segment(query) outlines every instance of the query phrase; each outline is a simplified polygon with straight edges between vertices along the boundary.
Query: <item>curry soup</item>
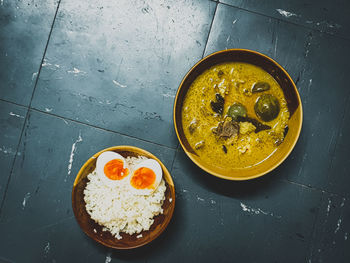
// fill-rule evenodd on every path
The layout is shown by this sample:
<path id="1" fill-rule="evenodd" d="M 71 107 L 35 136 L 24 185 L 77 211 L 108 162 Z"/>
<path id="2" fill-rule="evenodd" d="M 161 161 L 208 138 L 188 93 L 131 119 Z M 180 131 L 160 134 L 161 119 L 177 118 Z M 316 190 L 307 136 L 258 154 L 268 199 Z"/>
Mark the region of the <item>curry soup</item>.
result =
<path id="1" fill-rule="evenodd" d="M 283 141 L 288 125 L 289 114 L 286 101 L 282 90 L 274 78 L 261 68 L 250 64 L 238 62 L 233 62 L 216 65 L 205 71 L 197 77 L 190 87 L 185 97 L 182 110 L 182 121 L 185 135 L 190 145 L 204 162 L 210 163 L 222 168 L 243 168 L 257 165 L 273 154 L 277 148 Z"/>

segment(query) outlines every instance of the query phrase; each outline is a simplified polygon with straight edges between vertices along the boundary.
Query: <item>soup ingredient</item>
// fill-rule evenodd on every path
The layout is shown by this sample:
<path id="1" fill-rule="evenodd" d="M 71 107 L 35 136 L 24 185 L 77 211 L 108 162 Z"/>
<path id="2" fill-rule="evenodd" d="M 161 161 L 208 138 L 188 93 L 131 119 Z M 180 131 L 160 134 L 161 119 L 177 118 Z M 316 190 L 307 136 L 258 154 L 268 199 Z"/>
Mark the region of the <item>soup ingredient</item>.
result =
<path id="1" fill-rule="evenodd" d="M 197 149 L 197 150 L 204 147 L 205 145 L 205 141 L 202 140 L 202 141 L 197 142 L 195 145 L 195 149 Z"/>
<path id="2" fill-rule="evenodd" d="M 239 129 L 240 133 L 241 134 L 248 134 L 256 130 L 256 128 L 252 123 L 248 122 L 241 122 L 239 123 L 240 127 Z"/>
<path id="3" fill-rule="evenodd" d="M 162 178 L 162 169 L 160 165 L 155 159 L 149 159 L 142 162 L 134 168 L 135 169 L 130 177 L 130 183 L 131 189 L 134 194 L 141 195 L 149 195 L 155 191 L 159 184 Z"/>
<path id="4" fill-rule="evenodd" d="M 272 128 L 268 125 L 263 124 L 257 120 L 253 118 L 247 117 L 240 117 L 239 116 L 238 121 L 245 122 L 250 122 L 252 124 L 256 127 L 255 132 L 255 133 L 259 133 L 258 132 L 271 129 Z"/>
<path id="5" fill-rule="evenodd" d="M 265 91 L 270 90 L 270 85 L 268 83 L 264 82 L 257 82 L 256 84 L 255 82 L 252 88 L 252 93 L 256 93 Z"/>
<path id="6" fill-rule="evenodd" d="M 107 151 L 102 153 L 98 156 L 96 163 L 96 169 L 97 173 L 104 182 L 108 184 L 116 184 L 128 177 L 129 174 L 129 170 L 125 161 L 124 157 L 117 153 L 111 151 Z"/>
<path id="7" fill-rule="evenodd" d="M 163 213 L 162 205 L 165 199 L 166 184 L 162 179 L 159 185 L 151 195 L 137 195 L 131 194 L 129 185 L 126 183 L 121 183 L 116 185 L 110 184 L 104 184 L 96 169 L 87 176 L 89 180 L 84 191 L 84 200 L 86 204 L 86 210 L 92 219 L 100 225 L 104 227 L 102 231 L 108 231 L 118 239 L 122 239 L 121 233 L 134 234 L 149 230 L 154 221 L 154 217 Z M 146 160 L 146 157 L 141 156 L 139 157 L 126 157 L 126 163 L 132 172 L 135 170 L 135 166 Z"/>
<path id="8" fill-rule="evenodd" d="M 260 96 L 255 104 L 254 108 L 255 112 L 260 119 L 266 122 L 268 122 L 274 120 L 278 115 L 280 111 L 280 106 L 277 98 L 274 96 L 270 94 L 262 94 L 264 95 Z"/>
<path id="9" fill-rule="evenodd" d="M 213 133 L 226 140 L 226 139 L 237 136 L 237 135 L 239 131 L 239 126 L 237 122 L 232 121 L 232 119 L 230 118 L 226 118 L 225 121 L 223 121 L 219 122 L 218 126 L 212 130 Z"/>
<path id="10" fill-rule="evenodd" d="M 188 127 L 190 133 L 192 134 L 196 129 L 198 125 L 198 123 L 196 119 L 194 118 L 191 122 Z"/>
<path id="11" fill-rule="evenodd" d="M 250 64 L 238 62 L 230 62 L 216 65 L 206 70 L 194 80 L 188 90 L 183 102 L 182 115 L 182 122 L 185 136 L 189 144 L 200 158 L 202 162 L 225 169 L 238 169 L 257 165 L 273 154 L 283 140 L 285 128 L 288 124 L 289 114 L 286 100 L 281 88 L 275 79 L 261 68 Z M 266 94 L 272 94 L 279 102 L 279 112 L 276 118 L 267 122 L 256 115 L 254 107 L 259 98 Z M 190 123 L 195 119 L 198 126 Z M 252 91 L 255 84 L 254 92 Z"/>
<path id="12" fill-rule="evenodd" d="M 212 101 L 211 102 L 210 104 L 213 111 L 221 115 L 223 112 L 224 103 L 225 101 L 223 97 L 218 93 L 215 94 L 216 100 L 216 102 Z"/>
<path id="13" fill-rule="evenodd" d="M 236 121 L 238 117 L 246 117 L 247 115 L 247 109 L 240 103 L 235 103 L 229 107 L 227 114 L 230 117 L 234 120 Z"/>

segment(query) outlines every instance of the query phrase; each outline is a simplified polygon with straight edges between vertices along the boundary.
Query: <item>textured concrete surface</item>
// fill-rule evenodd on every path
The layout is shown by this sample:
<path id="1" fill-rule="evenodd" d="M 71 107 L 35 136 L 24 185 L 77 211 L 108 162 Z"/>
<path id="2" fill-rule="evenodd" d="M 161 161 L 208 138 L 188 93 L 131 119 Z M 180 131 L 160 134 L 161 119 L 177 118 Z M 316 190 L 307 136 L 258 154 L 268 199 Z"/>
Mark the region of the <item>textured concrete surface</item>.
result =
<path id="1" fill-rule="evenodd" d="M 349 202 L 350 160 L 350 92 L 347 75 L 350 53 L 350 22 L 348 1 L 246 1 L 224 0 L 220 1 L 198 0 L 160 1 L 24 0 L 20 1 L 0 0 L 0 262 L 256 262 L 349 262 L 350 207 Z M 273 58 L 288 71 L 297 85 L 303 102 L 304 118 L 302 133 L 294 150 L 285 162 L 266 176 L 249 182 L 227 182 L 205 173 L 191 162 L 179 146 L 173 127 L 172 110 L 176 90 L 186 72 L 201 58 L 215 51 L 230 48 L 246 48 L 259 51 Z M 176 206 L 173 219 L 165 232 L 149 245 L 130 251 L 115 251 L 97 244 L 83 233 L 74 219 L 71 206 L 71 188 L 76 174 L 85 160 L 98 151 L 112 145 L 134 145 L 152 152 L 164 162 L 174 179 L 176 191 Z"/>

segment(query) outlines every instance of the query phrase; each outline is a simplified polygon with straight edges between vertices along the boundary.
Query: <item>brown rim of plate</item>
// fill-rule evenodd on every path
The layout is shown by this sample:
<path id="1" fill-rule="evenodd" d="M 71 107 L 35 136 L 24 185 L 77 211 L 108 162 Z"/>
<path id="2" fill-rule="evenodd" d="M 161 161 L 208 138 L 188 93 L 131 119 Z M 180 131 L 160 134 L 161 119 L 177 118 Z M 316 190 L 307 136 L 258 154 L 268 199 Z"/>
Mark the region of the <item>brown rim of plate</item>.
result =
<path id="1" fill-rule="evenodd" d="M 75 217 L 80 227 L 85 234 L 97 242 L 105 246 L 116 249 L 131 249 L 143 246 L 149 243 L 158 237 L 165 230 L 172 218 L 175 206 L 175 190 L 172 178 L 169 172 L 165 166 L 156 156 L 149 152 L 140 148 L 132 146 L 121 145 L 107 148 L 100 151 L 88 159 L 80 169 L 75 179 L 72 190 L 72 206 Z M 77 189 L 79 185 L 82 188 L 80 184 L 83 180 L 87 180 L 85 170 L 92 166 L 96 167 L 94 163 L 99 155 L 106 151 L 113 151 L 119 153 L 134 153 L 134 156 L 144 156 L 155 159 L 161 165 L 166 186 L 166 190 L 165 194 L 166 198 L 162 206 L 164 213 L 154 217 L 154 222 L 148 231 L 142 231 L 141 233 L 137 234 L 129 235 L 125 233 L 121 233 L 123 239 L 119 240 L 111 235 L 110 231 L 102 231 L 102 226 L 98 225 L 95 221 L 91 219 L 85 208 L 85 204 L 82 209 L 82 204 L 78 204 L 79 201 L 85 203 L 83 197 L 79 198 L 82 200 L 76 200 L 77 190 L 82 193 L 82 189 Z M 139 234 L 143 234 L 143 237 L 137 238 Z M 87 222 L 83 222 L 83 220 L 87 220 Z M 85 189 L 86 184 L 85 184 L 83 189 Z M 170 202 L 169 198 L 173 199 Z M 83 211 L 83 217 L 81 214 Z"/>
<path id="2" fill-rule="evenodd" d="M 220 178 L 228 180 L 235 180 L 239 181 L 248 180 L 252 179 L 257 178 L 273 170 L 281 164 L 289 155 L 295 146 L 298 140 L 301 131 L 303 119 L 302 103 L 300 97 L 299 93 L 296 86 L 294 82 L 290 76 L 284 68 L 274 60 L 266 55 L 259 52 L 247 49 L 228 49 L 215 52 L 203 58 L 196 63 L 187 73 L 182 80 L 177 91 L 174 101 L 173 114 L 173 118 L 175 131 L 178 139 L 183 149 L 189 158 L 200 168 L 208 173 Z M 293 115 L 296 109 L 300 107 L 300 121 L 297 130 L 297 134 L 291 146 L 285 155 L 276 163 L 268 169 L 248 177 L 232 177 L 223 175 L 213 170 L 208 169 L 194 158 L 192 154 L 187 149 L 181 137 L 178 128 L 176 114 L 176 110 L 179 104 L 182 108 L 182 103 L 179 102 L 179 95 L 183 87 L 184 83 L 190 75 L 194 73 L 201 64 L 215 56 L 221 55 L 223 53 L 229 53 L 231 52 L 237 52 L 248 53 L 256 55 L 261 57 L 267 60 L 271 63 L 275 65 L 278 69 L 282 71 L 284 75 L 288 78 L 293 89 L 295 95 L 297 99 L 297 107 L 292 109 L 290 114 Z M 220 64 L 226 62 L 236 62 L 234 61 L 219 61 L 221 62 L 211 64 L 207 69 L 215 65 Z M 192 82 L 198 77 L 201 73 L 196 76 Z"/>

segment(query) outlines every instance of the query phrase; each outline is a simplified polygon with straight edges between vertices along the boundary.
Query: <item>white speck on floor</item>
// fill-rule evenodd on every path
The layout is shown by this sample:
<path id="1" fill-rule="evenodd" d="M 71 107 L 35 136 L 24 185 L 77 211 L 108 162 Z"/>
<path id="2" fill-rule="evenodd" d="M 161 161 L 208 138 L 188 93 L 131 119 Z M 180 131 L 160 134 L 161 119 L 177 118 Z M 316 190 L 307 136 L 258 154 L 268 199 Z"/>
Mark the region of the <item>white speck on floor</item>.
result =
<path id="1" fill-rule="evenodd" d="M 171 94 L 162 94 L 163 97 L 166 97 L 175 98 L 175 95 Z"/>
<path id="2" fill-rule="evenodd" d="M 50 250 L 50 244 L 48 241 L 46 245 L 44 248 L 45 255 L 46 254 L 48 254 Z"/>
<path id="3" fill-rule="evenodd" d="M 278 36 L 276 35 L 275 43 L 274 48 L 274 56 L 276 57 L 277 50 L 278 40 Z"/>
<path id="4" fill-rule="evenodd" d="M 211 204 L 216 204 L 216 201 L 214 200 L 210 200 Z"/>
<path id="5" fill-rule="evenodd" d="M 32 75 L 32 82 L 34 80 L 38 73 L 39 72 L 34 72 Z"/>
<path id="6" fill-rule="evenodd" d="M 94 233 L 97 233 L 97 230 L 95 229 L 93 229 Z"/>
<path id="7" fill-rule="evenodd" d="M 50 108 L 45 108 L 46 113 L 47 112 L 50 112 L 54 109 Z"/>
<path id="8" fill-rule="evenodd" d="M 46 59 L 44 59 L 42 65 L 42 67 L 44 67 L 52 65 L 52 64 L 46 61 Z"/>
<path id="9" fill-rule="evenodd" d="M 234 25 L 237 21 L 237 19 L 233 20 L 232 24 Z"/>
<path id="10" fill-rule="evenodd" d="M 111 254 L 109 254 L 106 256 L 105 263 L 110 263 L 112 261 L 111 256 Z"/>
<path id="11" fill-rule="evenodd" d="M 62 119 L 67 126 L 68 124 L 68 122 L 64 119 Z"/>
<path id="12" fill-rule="evenodd" d="M 3 147 L 0 147 L 0 152 L 4 153 L 5 154 L 15 155 L 16 153 L 13 149 L 9 148 L 4 147 L 6 146 L 1 146 Z M 20 152 L 19 151 L 17 154 L 18 156 L 22 154 Z"/>
<path id="13" fill-rule="evenodd" d="M 198 196 L 197 196 L 197 200 L 200 201 L 204 202 L 206 200 L 202 198 Z"/>
<path id="14" fill-rule="evenodd" d="M 328 204 L 326 212 L 326 216 L 328 217 L 330 211 L 331 205 L 331 201 L 329 198 L 328 203 Z"/>
<path id="15" fill-rule="evenodd" d="M 277 12 L 281 15 L 287 18 L 294 16 L 298 16 L 297 14 L 290 12 L 280 9 L 276 9 Z"/>
<path id="16" fill-rule="evenodd" d="M 10 112 L 9 115 L 12 116 L 19 118 L 25 118 L 23 116 L 16 114 L 12 112 Z"/>
<path id="17" fill-rule="evenodd" d="M 71 151 L 70 156 L 68 167 L 68 175 L 70 175 L 72 167 L 74 156 L 76 149 L 76 144 L 83 141 L 82 140 L 81 134 L 79 131 L 79 135 L 77 140 L 73 143 Z M 66 179 L 65 180 L 66 182 Z"/>
<path id="18" fill-rule="evenodd" d="M 128 86 L 126 85 L 121 84 L 115 80 L 113 80 L 113 83 L 117 86 L 122 87 L 120 88 L 125 88 Z"/>
<path id="19" fill-rule="evenodd" d="M 337 226 L 334 232 L 335 235 L 340 229 L 342 221 L 342 218 L 339 218 L 337 222 Z"/>
<path id="20" fill-rule="evenodd" d="M 348 235 L 347 231 L 344 235 L 344 240 L 346 241 L 348 239 Z"/>
<path id="21" fill-rule="evenodd" d="M 30 192 L 29 192 L 25 194 L 22 204 L 22 209 L 24 210 L 26 206 L 28 200 L 31 196 Z"/>
<path id="22" fill-rule="evenodd" d="M 171 203 L 172 202 L 172 198 L 169 198 L 169 202 Z"/>
<path id="23" fill-rule="evenodd" d="M 341 207 L 343 207 L 345 204 L 346 199 L 344 197 L 340 206 Z"/>
<path id="24" fill-rule="evenodd" d="M 136 238 L 140 238 L 144 235 L 140 234 L 136 236 L 138 237 Z"/>
<path id="25" fill-rule="evenodd" d="M 71 73 L 75 75 L 82 74 L 86 74 L 86 72 L 74 67 L 73 66 L 73 70 L 70 70 L 66 72 Z"/>
<path id="26" fill-rule="evenodd" d="M 246 205 L 241 202 L 240 205 L 243 211 L 248 212 L 252 214 L 256 214 L 257 215 L 262 214 L 267 215 L 278 218 L 280 218 L 282 217 L 274 214 L 275 213 L 263 211 L 262 209 L 258 208 L 253 208 Z"/>

